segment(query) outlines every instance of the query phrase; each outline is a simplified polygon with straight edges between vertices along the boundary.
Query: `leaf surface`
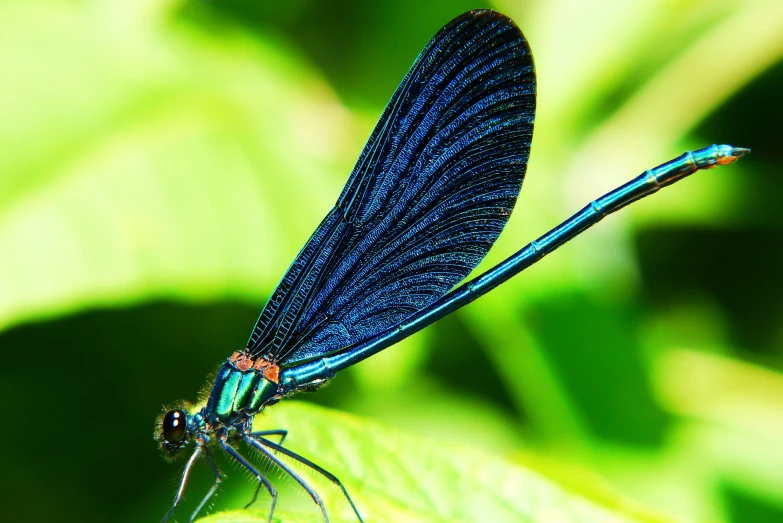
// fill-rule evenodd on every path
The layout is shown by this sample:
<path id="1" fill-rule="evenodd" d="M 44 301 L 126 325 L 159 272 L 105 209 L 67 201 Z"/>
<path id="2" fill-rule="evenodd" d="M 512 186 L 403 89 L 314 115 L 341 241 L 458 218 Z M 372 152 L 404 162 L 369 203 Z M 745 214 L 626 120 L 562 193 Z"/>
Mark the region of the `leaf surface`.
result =
<path id="1" fill-rule="evenodd" d="M 624 523 L 661 520 L 643 513 L 623 501 L 602 496 L 598 502 L 594 496 L 570 490 L 524 466 L 477 449 L 423 438 L 380 423 L 304 403 L 294 401 L 270 409 L 267 414 L 256 417 L 254 429 L 260 430 L 285 427 L 290 432 L 285 446 L 317 463 L 340 478 L 367 522 L 531 521 L 536 522 Z M 204 523 L 246 523 L 266 521 L 266 508 L 249 510 L 235 510 L 214 514 L 202 519 Z M 329 510 L 330 521 L 354 521 L 350 509 L 333 488 L 320 488 Z M 276 520 L 291 523 L 320 521 L 320 513 L 313 503 L 311 512 L 305 512 L 307 505 L 298 506 L 296 511 L 278 510 L 275 514 Z M 314 486 L 323 486 L 327 483 L 315 481 Z"/>

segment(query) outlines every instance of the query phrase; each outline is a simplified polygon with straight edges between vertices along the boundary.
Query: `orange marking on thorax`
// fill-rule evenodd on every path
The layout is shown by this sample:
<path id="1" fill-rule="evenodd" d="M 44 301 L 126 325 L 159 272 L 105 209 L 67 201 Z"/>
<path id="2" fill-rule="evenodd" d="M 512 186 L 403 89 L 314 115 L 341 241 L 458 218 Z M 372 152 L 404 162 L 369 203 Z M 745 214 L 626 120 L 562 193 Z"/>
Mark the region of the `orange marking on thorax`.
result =
<path id="1" fill-rule="evenodd" d="M 244 372 L 253 366 L 253 360 L 243 352 L 238 351 L 234 352 L 229 360 L 237 369 Z"/>
<path id="2" fill-rule="evenodd" d="M 266 378 L 270 381 L 276 384 L 279 383 L 279 367 L 272 362 L 261 357 L 254 363 L 254 369 L 261 371 Z"/>
<path id="3" fill-rule="evenodd" d="M 238 360 L 236 364 L 237 368 L 241 371 L 245 371 L 247 370 L 252 366 L 253 362 L 249 357 L 242 355 Z"/>
<path id="4" fill-rule="evenodd" d="M 276 384 L 279 384 L 279 368 L 277 365 L 270 362 L 270 365 L 265 368 L 263 372 L 264 376 L 270 381 Z"/>
<path id="5" fill-rule="evenodd" d="M 263 357 L 259 357 L 255 360 L 244 352 L 240 351 L 235 351 L 229 359 L 229 362 L 242 372 L 249 370 L 251 368 L 262 373 L 266 379 L 276 384 L 279 384 L 279 366 Z"/>

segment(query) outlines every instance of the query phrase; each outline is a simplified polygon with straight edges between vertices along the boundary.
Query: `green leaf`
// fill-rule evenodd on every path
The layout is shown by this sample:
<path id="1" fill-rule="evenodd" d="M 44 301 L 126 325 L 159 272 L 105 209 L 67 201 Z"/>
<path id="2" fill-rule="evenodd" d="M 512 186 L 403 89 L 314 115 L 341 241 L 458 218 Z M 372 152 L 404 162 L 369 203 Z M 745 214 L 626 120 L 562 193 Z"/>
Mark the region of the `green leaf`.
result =
<path id="1" fill-rule="evenodd" d="M 595 495 L 595 487 L 586 488 L 584 492 L 567 488 L 533 470 L 477 449 L 422 438 L 379 423 L 300 402 L 288 402 L 270 409 L 267 414 L 257 417 L 254 430 L 286 427 L 290 433 L 285 445 L 340 477 L 365 520 L 369 522 L 442 521 L 504 521 L 601 522 L 608 523 L 661 521 L 634 508 L 629 504 L 605 494 Z M 229 511 L 212 515 L 201 520 L 205 523 L 264 522 L 267 514 L 263 509 Z M 331 521 L 354 521 L 349 506 L 330 488 L 326 497 Z M 313 503 L 311 512 L 277 510 L 276 518 L 287 523 L 319 521 L 320 515 Z M 571 485 L 579 483 L 569 479 Z"/>

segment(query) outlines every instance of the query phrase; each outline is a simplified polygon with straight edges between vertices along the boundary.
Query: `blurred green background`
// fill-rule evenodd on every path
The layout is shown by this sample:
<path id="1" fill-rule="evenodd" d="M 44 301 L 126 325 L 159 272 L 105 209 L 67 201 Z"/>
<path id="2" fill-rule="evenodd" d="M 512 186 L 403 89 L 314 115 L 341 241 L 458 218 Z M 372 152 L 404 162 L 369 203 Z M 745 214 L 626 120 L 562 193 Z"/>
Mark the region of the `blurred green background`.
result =
<path id="1" fill-rule="evenodd" d="M 4 521 L 157 521 L 170 503 L 182 465 L 163 462 L 150 435 L 161 403 L 195 398 L 208 373 L 245 342 L 260 309 L 279 277 L 337 196 L 381 110 L 421 48 L 444 23 L 468 9 L 490 6 L 514 18 L 531 42 L 539 75 L 539 108 L 528 176 L 509 226 L 480 269 L 488 268 L 605 192 L 683 151 L 717 142 L 754 148 L 752 156 L 730 167 L 704 172 L 606 221 L 475 304 L 342 374 L 328 387 L 303 399 L 380 420 L 428 438 L 471 445 L 525 464 L 581 489 L 605 483 L 625 498 L 678 521 L 783 522 L 783 242 L 781 122 L 783 118 L 783 4 L 777 0 L 719 0 L 422 2 L 197 0 L 39 1 L 0 3 L 0 393 L 5 419 L 1 486 Z M 217 507 L 240 507 L 248 488 L 234 495 L 238 480 L 218 499 Z M 209 484 L 207 468 L 199 469 L 196 490 Z"/>

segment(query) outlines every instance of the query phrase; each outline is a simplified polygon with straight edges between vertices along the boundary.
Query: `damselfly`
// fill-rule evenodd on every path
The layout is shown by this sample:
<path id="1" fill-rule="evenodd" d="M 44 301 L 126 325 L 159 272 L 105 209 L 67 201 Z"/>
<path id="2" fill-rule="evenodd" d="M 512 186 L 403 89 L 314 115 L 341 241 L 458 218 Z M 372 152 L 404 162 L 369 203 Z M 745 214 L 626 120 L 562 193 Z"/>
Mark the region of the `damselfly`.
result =
<path id="1" fill-rule="evenodd" d="M 476 279 L 454 288 L 476 267 L 499 236 L 512 211 L 525 174 L 533 130 L 536 96 L 536 81 L 532 55 L 525 37 L 511 20 L 493 11 L 481 10 L 464 13 L 441 29 L 423 50 L 389 102 L 336 203 L 288 269 L 260 315 L 246 346 L 232 354 L 221 366 L 204 405 L 181 405 L 160 415 L 155 433 L 165 454 L 172 456 L 193 447 L 165 522 L 179 504 L 194 465 L 203 456 L 210 465 L 216 481 L 191 516 L 193 520 L 215 492 L 222 478 L 212 454 L 214 450 L 224 452 L 253 475 L 258 483 L 252 503 L 263 487 L 271 495 L 270 522 L 278 493 L 259 468 L 237 450 L 240 442 L 256 450 L 294 479 L 318 505 L 325 522 L 329 517 L 320 495 L 290 466 L 294 460 L 340 487 L 360 521 L 361 517 L 343 485 L 334 475 L 282 445 L 286 430 L 252 431 L 254 415 L 298 391 L 313 391 L 340 371 L 384 349 L 467 304 L 517 274 L 609 214 L 699 170 L 733 162 L 750 150 L 717 144 L 686 154 L 648 171 L 590 204 L 567 220 Z"/>

